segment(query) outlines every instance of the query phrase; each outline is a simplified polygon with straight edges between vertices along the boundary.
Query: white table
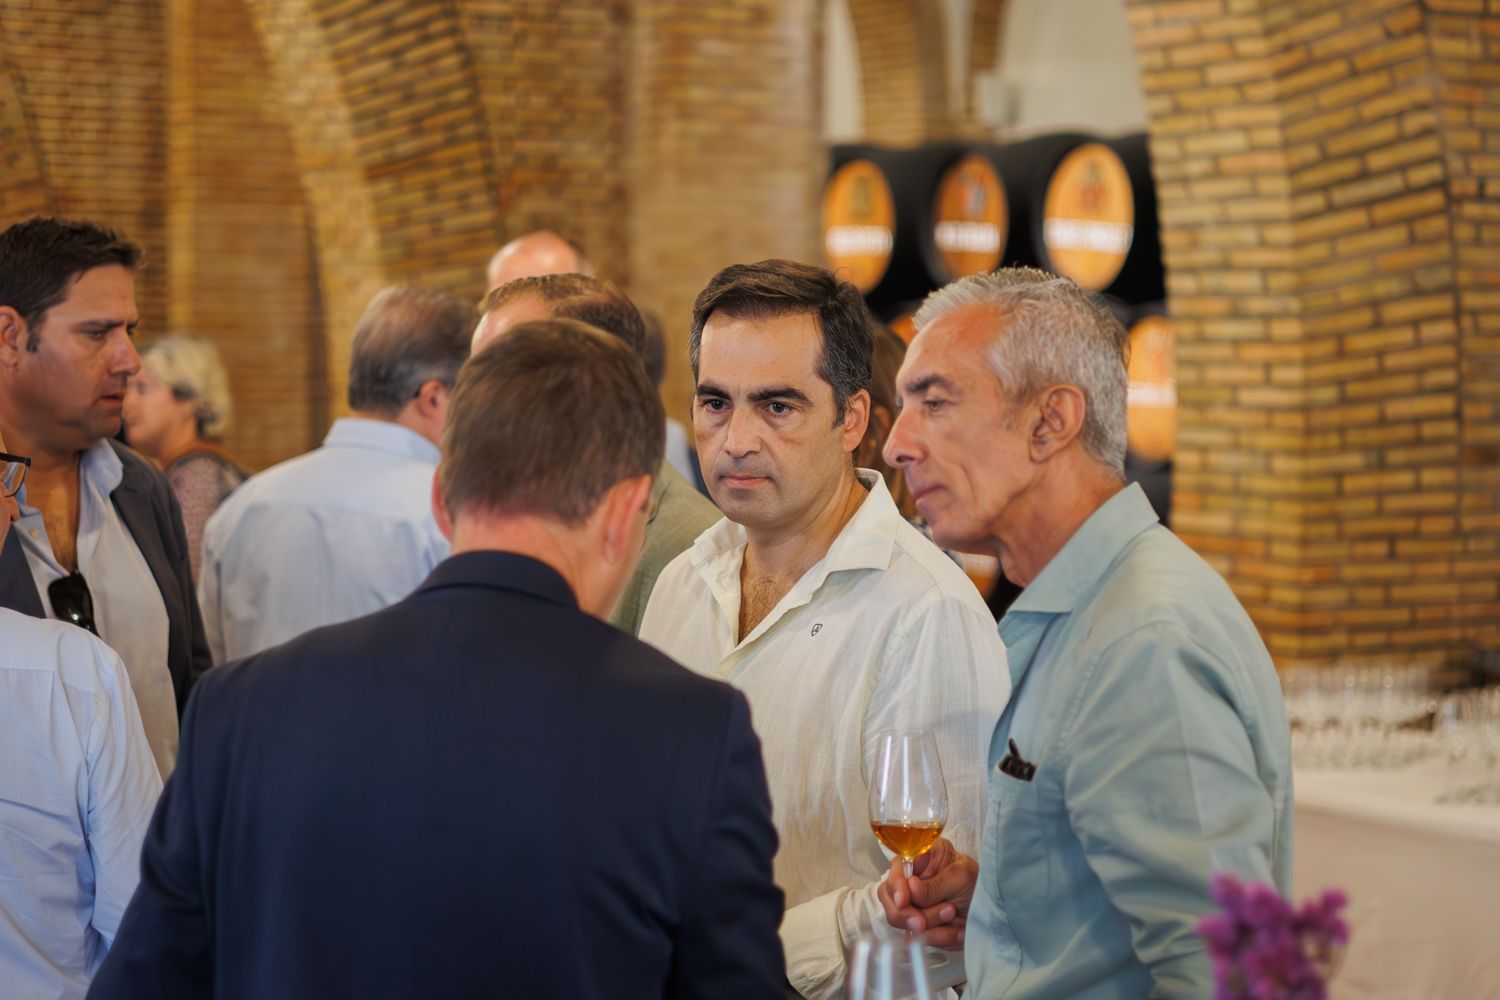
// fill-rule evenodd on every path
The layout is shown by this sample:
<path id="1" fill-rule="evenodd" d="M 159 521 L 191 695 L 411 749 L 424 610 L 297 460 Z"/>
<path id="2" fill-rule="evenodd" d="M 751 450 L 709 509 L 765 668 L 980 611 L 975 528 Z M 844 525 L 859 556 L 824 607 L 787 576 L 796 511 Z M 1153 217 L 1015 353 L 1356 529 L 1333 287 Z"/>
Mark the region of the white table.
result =
<path id="1" fill-rule="evenodd" d="M 1295 775 L 1295 898 L 1300 901 L 1329 887 L 1341 887 L 1351 899 L 1345 914 L 1351 928 L 1351 943 L 1333 986 L 1333 1000 L 1500 1000 L 1500 805 L 1438 805 L 1434 801 L 1446 786 L 1446 764 L 1439 758 L 1394 771 L 1299 770 Z"/>

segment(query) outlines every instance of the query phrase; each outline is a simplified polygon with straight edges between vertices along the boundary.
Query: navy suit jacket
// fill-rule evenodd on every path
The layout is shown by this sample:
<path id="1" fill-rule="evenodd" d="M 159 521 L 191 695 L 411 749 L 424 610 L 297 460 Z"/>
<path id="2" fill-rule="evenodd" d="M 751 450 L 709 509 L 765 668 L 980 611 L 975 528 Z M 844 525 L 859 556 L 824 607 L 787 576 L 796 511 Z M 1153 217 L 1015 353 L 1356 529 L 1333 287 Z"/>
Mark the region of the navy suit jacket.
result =
<path id="1" fill-rule="evenodd" d="M 194 682 L 212 663 L 195 591 L 180 508 L 164 475 L 142 456 L 114 440 L 109 441 L 124 465 L 121 482 L 111 495 L 112 503 L 149 567 L 160 592 L 169 618 L 168 665 L 180 718 Z M 45 610 L 17 533 L 10 532 L 0 550 L 0 606 L 36 617 L 45 617 Z"/>
<path id="2" fill-rule="evenodd" d="M 179 763 L 156 810 L 143 852 L 142 878 L 90 998 L 362 998 L 371 997 L 782 998 L 784 963 L 777 932 L 785 900 L 771 877 L 776 842 L 762 760 L 743 696 L 726 685 L 692 674 L 652 648 L 580 611 L 566 582 L 548 566 L 518 555 L 484 551 L 451 557 L 409 598 L 374 615 L 321 629 L 205 675 L 187 708 Z"/>

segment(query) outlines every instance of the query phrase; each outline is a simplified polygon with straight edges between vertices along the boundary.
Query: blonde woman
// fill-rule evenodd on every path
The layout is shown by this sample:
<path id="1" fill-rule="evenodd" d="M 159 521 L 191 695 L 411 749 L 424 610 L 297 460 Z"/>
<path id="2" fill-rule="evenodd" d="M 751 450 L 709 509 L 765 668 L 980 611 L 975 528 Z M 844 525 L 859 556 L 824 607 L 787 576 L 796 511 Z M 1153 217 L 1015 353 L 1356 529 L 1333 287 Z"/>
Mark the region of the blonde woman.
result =
<path id="1" fill-rule="evenodd" d="M 127 443 L 162 466 L 181 507 L 194 579 L 199 573 L 204 524 L 219 505 L 248 475 L 218 444 L 233 416 L 227 376 L 215 346 L 205 341 L 185 336 L 168 336 L 152 344 L 142 355 L 142 369 L 128 384 L 124 408 L 124 426 Z"/>

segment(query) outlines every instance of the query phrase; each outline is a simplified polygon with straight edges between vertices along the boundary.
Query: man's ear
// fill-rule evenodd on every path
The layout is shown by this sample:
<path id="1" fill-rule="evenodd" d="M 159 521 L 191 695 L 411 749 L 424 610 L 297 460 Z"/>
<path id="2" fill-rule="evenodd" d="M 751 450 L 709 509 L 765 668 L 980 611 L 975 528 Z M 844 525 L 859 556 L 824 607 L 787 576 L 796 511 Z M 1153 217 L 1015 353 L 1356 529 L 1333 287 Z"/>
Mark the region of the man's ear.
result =
<path id="1" fill-rule="evenodd" d="M 613 563 L 638 558 L 639 553 L 630 549 L 636 518 L 650 516 L 652 478 L 649 474 L 621 480 L 608 490 L 604 499 L 604 523 L 603 553 L 606 561 Z"/>
<path id="2" fill-rule="evenodd" d="M 1038 462 L 1045 461 L 1069 447 L 1081 433 L 1087 412 L 1086 398 L 1080 388 L 1070 385 L 1056 385 L 1043 390 L 1037 397 L 1032 410 L 1032 420 L 1028 443 L 1032 459 Z"/>
<path id="3" fill-rule="evenodd" d="M 868 390 L 862 389 L 847 399 L 845 406 L 842 437 L 845 452 L 851 453 L 856 450 L 863 439 L 869 422 L 871 400 Z"/>
<path id="4" fill-rule="evenodd" d="M 431 492 L 431 505 L 435 521 L 441 533 L 451 544 L 453 540 L 453 526 L 440 487 L 441 465 L 433 473 Z"/>
<path id="5" fill-rule="evenodd" d="M 25 351 L 29 333 L 26 322 L 14 308 L 9 306 L 0 306 L 0 367 L 12 368 L 19 364 L 21 354 Z"/>

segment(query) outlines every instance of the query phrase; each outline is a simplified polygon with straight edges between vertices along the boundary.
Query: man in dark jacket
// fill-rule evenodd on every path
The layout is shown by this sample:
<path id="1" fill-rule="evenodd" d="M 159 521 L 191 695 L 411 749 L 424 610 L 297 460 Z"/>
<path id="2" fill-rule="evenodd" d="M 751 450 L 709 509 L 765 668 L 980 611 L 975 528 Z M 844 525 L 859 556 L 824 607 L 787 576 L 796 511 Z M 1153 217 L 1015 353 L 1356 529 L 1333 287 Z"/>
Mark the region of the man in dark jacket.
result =
<path id="1" fill-rule="evenodd" d="M 771 876 L 776 840 L 760 753 L 744 698 L 726 685 L 693 674 L 604 622 L 639 558 L 662 441 L 660 401 L 630 348 L 590 325 L 557 319 L 523 324 L 465 365 L 449 405 L 433 508 L 454 552 L 411 597 L 373 615 L 317 630 L 204 676 L 185 715 L 182 762 L 163 795 L 144 848 L 141 884 L 89 996 L 98 998 L 359 997 L 780 998 L 785 969 L 776 931 L 784 901 Z"/>
<path id="2" fill-rule="evenodd" d="M 152 752 L 164 777 L 176 759 L 179 714 L 195 678 L 211 664 L 194 593 L 181 514 L 163 475 L 145 460 L 110 439 L 119 431 L 126 382 L 141 366 L 133 339 L 137 321 L 133 272 L 140 259 L 140 248 L 91 223 L 36 217 L 0 232 L 0 429 L 12 449 L 34 460 L 19 500 L 21 517 L 0 553 L 0 606 L 37 616 L 68 620 L 101 636 L 124 660 Z"/>

